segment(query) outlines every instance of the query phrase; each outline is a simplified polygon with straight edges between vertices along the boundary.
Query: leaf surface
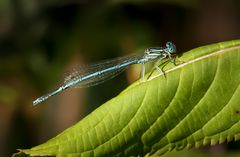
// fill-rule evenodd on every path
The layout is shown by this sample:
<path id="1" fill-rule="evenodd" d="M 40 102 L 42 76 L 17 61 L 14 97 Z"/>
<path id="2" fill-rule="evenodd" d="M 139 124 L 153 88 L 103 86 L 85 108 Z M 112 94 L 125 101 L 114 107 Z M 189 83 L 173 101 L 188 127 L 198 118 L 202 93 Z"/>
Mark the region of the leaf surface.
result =
<path id="1" fill-rule="evenodd" d="M 240 139 L 240 53 L 240 40 L 233 40 L 209 45 L 197 48 L 182 54 L 177 60 L 183 63 L 176 66 L 170 63 L 164 68 L 166 78 L 157 71 L 147 75 L 145 81 L 139 81 L 131 85 L 116 97 L 108 101 L 79 122 L 47 142 L 30 149 L 21 149 L 17 156 L 24 153 L 33 156 L 48 156 L 77 157 L 136 156 L 157 156 L 173 149 L 180 150 L 184 148 L 198 147 L 209 144 L 211 145 Z"/>

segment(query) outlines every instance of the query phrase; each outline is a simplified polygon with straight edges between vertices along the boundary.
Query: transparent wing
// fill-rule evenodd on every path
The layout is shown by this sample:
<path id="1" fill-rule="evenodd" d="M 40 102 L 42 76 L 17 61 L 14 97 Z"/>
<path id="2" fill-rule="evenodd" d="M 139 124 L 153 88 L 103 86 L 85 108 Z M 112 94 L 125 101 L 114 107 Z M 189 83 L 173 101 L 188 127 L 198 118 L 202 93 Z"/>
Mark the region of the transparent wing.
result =
<path id="1" fill-rule="evenodd" d="M 103 61 L 95 64 L 84 66 L 78 67 L 80 68 L 75 68 L 69 72 L 67 76 L 65 77 L 64 84 L 67 84 L 77 80 L 82 80 L 77 84 L 73 87 L 81 88 L 82 87 L 87 87 L 97 85 L 106 81 L 118 75 L 126 69 L 128 65 L 135 64 L 143 57 L 143 54 L 137 53 L 133 54 L 113 59 Z M 83 79 L 89 76 L 91 76 L 92 75 L 94 76 L 87 78 L 89 79 Z"/>

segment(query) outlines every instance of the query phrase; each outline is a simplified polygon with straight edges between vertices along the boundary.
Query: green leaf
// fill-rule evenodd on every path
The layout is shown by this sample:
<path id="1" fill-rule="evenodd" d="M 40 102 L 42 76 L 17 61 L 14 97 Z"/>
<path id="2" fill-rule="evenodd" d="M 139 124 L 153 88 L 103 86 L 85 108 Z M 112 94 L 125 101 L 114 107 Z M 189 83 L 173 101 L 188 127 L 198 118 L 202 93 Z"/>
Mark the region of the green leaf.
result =
<path id="1" fill-rule="evenodd" d="M 184 148 L 200 147 L 206 145 L 213 145 L 240 139 L 240 79 L 240 40 L 234 40 L 200 47 L 187 52 L 177 59 L 181 64 L 176 66 L 170 63 L 164 68 L 166 74 L 166 78 L 156 70 L 147 76 L 145 80 L 137 82 L 130 86 L 116 97 L 110 100 L 101 106 L 75 125 L 45 143 L 30 149 L 21 149 L 20 152 L 34 156 L 45 156 L 49 155 L 65 157 L 80 157 L 133 156 L 157 156 L 173 149 L 180 150 Z"/>

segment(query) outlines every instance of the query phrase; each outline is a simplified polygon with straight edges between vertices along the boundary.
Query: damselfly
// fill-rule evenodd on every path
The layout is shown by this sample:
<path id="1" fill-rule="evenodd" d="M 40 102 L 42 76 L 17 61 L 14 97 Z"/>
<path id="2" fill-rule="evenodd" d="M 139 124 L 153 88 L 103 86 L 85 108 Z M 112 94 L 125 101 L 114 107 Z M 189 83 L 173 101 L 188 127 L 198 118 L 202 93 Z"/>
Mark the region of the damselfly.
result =
<path id="1" fill-rule="evenodd" d="M 167 42 L 165 47 L 161 47 L 147 48 L 144 53 L 145 54 L 136 53 L 121 57 L 113 59 L 108 60 L 91 65 L 87 66 L 77 69 L 68 75 L 65 79 L 64 84 L 54 91 L 50 93 L 40 97 L 37 99 L 33 101 L 33 105 L 36 105 L 57 94 L 65 90 L 70 87 L 87 87 L 96 85 L 104 82 L 114 77 L 124 70 L 130 65 L 135 64 L 140 64 L 142 65 L 141 72 L 141 76 L 143 80 L 145 73 L 145 63 L 150 62 L 156 62 L 154 63 L 161 61 L 162 59 L 169 58 L 170 62 L 173 58 L 172 57 L 174 53 L 175 55 L 176 49 L 175 45 L 171 42 Z M 163 73 L 161 69 L 159 67 L 155 65 L 155 68 L 162 73 Z"/>

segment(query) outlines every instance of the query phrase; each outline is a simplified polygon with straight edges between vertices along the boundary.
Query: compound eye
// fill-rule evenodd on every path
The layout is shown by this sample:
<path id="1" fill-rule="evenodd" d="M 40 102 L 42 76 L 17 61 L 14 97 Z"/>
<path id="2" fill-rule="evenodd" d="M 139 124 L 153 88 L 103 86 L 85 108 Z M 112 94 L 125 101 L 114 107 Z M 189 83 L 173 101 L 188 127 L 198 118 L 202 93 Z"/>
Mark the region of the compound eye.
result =
<path id="1" fill-rule="evenodd" d="M 166 45 L 167 50 L 168 48 L 169 53 L 175 53 L 176 52 L 176 48 L 174 44 L 171 42 L 167 42 Z"/>

